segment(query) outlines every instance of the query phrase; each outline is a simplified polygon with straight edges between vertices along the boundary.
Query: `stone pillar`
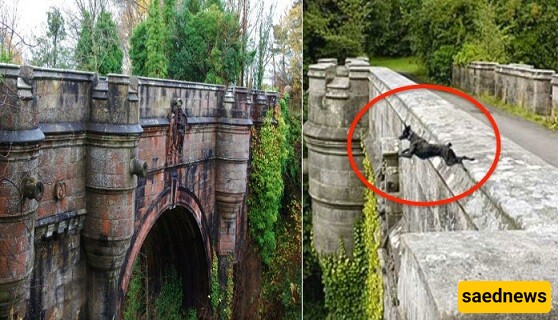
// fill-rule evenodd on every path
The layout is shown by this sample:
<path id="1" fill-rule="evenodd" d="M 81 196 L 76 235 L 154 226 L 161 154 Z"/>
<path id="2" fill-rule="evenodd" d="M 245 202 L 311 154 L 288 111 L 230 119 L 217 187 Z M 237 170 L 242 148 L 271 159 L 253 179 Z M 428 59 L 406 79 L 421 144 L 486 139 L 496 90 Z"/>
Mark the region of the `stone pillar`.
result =
<path id="1" fill-rule="evenodd" d="M 460 67 L 458 64 L 454 63 L 452 65 L 452 78 L 451 82 L 452 86 L 456 87 L 457 88 L 462 88 L 462 84 L 460 83 L 461 77 L 460 71 Z"/>
<path id="2" fill-rule="evenodd" d="M 264 91 L 257 90 L 253 90 L 252 92 L 251 117 L 254 125 L 258 130 L 262 124 L 268 109 L 267 98 Z"/>
<path id="3" fill-rule="evenodd" d="M 552 77 L 551 83 L 552 87 L 552 110 L 551 115 L 554 117 L 558 117 L 558 74 L 554 74 Z"/>
<path id="4" fill-rule="evenodd" d="M 368 101 L 368 85 L 369 65 L 364 60 L 350 59 L 347 65 L 338 67 L 328 61 L 311 65 L 309 71 L 308 120 L 304 126 L 304 133 L 308 151 L 309 194 L 312 198 L 314 245 L 319 254 L 338 252 L 342 240 L 348 254 L 352 253 L 353 243 L 354 223 L 361 215 L 364 202 L 362 184 L 351 169 L 347 156 L 346 147 L 347 131 L 352 121 L 358 112 Z M 360 130 L 353 137 L 353 154 L 356 162 L 362 171 L 363 152 L 360 145 Z M 363 119 L 359 128 L 368 128 L 368 119 Z"/>
<path id="5" fill-rule="evenodd" d="M 250 104 L 237 102 L 232 88 L 225 93 L 222 109 L 223 113 L 217 131 L 216 156 L 217 160 L 215 184 L 216 194 L 216 208 L 219 218 L 219 223 L 217 247 L 220 262 L 225 259 L 220 258 L 229 255 L 236 255 L 236 234 L 237 220 L 245 198 L 247 189 L 247 176 L 250 147 L 250 130 L 253 122 L 250 118 L 251 113 Z"/>
<path id="6" fill-rule="evenodd" d="M 553 70 L 537 69 L 527 69 L 527 81 L 529 81 L 528 99 L 525 102 L 526 107 L 531 111 L 537 114 L 545 116 L 550 116 L 552 113 L 552 88 L 551 79 L 555 73 Z"/>
<path id="7" fill-rule="evenodd" d="M 144 175 L 148 166 L 137 158 L 137 149 L 139 137 L 143 130 L 139 124 L 139 111 L 137 89 L 137 78 L 120 75 L 109 74 L 106 81 L 96 81 L 92 93 L 91 120 L 88 128 L 86 165 L 87 211 L 83 233 L 85 252 L 89 267 L 88 278 L 88 318 L 93 319 L 111 319 L 117 314 L 115 310 L 118 292 L 120 271 L 134 231 L 135 190 L 137 183 L 136 174 Z"/>
<path id="8" fill-rule="evenodd" d="M 22 302 L 27 298 L 30 286 L 30 275 L 33 269 L 34 255 L 34 227 L 38 205 L 44 191 L 44 187 L 38 176 L 38 156 L 40 143 L 46 138 L 38 126 L 38 109 L 33 96 L 33 67 L 23 66 L 0 65 L 0 100 L 2 101 L 0 109 L 0 184 L 0 225 L 0 319 L 15 319 L 24 318 L 26 311 L 25 306 Z"/>
<path id="9" fill-rule="evenodd" d="M 488 94 L 493 95 L 495 91 L 495 87 L 494 70 L 498 63 L 490 62 L 475 61 L 470 63 L 469 67 L 472 69 L 475 76 L 474 82 L 474 86 L 471 91 L 476 95 Z"/>

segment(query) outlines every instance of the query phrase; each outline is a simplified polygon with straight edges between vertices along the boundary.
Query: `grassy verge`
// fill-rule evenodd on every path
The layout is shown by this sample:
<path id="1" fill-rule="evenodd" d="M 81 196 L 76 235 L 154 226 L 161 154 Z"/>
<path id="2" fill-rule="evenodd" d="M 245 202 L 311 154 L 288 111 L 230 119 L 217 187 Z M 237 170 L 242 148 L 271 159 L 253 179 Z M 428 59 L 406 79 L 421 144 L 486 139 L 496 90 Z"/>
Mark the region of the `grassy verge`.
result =
<path id="1" fill-rule="evenodd" d="M 518 116 L 527 120 L 538 124 L 546 128 L 553 130 L 558 130 L 558 117 L 556 116 L 551 117 L 538 115 L 520 106 L 508 104 L 503 102 L 496 97 L 489 95 L 485 94 L 478 97 L 481 101 L 493 106 L 505 112 Z"/>
<path id="2" fill-rule="evenodd" d="M 390 57 L 373 57 L 369 60 L 373 66 L 380 66 L 389 68 L 395 71 L 403 74 L 409 77 L 413 80 L 417 82 L 429 82 L 426 73 L 426 68 L 422 62 L 416 57 L 400 57 L 396 58 Z"/>

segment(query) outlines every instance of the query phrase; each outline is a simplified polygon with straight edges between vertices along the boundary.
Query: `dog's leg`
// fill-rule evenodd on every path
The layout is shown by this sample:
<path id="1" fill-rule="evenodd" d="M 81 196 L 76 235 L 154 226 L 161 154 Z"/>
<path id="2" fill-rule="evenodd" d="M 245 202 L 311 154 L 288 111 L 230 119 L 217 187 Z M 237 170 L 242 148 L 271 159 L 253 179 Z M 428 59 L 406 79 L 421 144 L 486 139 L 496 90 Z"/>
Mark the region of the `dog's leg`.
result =
<path id="1" fill-rule="evenodd" d="M 413 156 L 415 148 L 414 145 L 411 145 L 410 147 L 401 152 L 400 156 L 408 158 L 411 158 Z"/>

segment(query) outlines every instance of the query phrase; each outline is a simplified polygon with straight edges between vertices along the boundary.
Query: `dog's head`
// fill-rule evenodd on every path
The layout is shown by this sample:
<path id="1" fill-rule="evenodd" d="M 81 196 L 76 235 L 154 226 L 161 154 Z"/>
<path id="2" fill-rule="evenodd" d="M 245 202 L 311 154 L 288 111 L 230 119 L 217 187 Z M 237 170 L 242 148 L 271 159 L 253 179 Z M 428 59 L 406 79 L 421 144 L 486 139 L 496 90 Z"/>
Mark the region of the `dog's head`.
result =
<path id="1" fill-rule="evenodd" d="M 410 125 L 405 125 L 405 127 L 402 133 L 399 137 L 398 139 L 400 140 L 407 139 L 411 136 L 411 132 L 412 132 Z"/>

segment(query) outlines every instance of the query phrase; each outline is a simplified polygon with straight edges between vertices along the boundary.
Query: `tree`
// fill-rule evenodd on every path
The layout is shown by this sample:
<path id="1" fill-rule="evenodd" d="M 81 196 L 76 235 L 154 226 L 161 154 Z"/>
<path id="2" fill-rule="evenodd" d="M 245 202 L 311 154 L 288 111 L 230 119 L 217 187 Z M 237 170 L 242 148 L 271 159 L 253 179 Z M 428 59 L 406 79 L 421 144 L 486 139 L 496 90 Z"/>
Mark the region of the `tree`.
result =
<path id="1" fill-rule="evenodd" d="M 148 12 L 148 18 L 146 21 L 147 36 L 146 45 L 146 52 L 147 54 L 145 68 L 146 74 L 144 75 L 151 77 L 158 77 L 162 78 L 167 77 L 169 60 L 166 55 L 167 43 L 166 44 L 167 36 L 167 32 L 160 11 L 158 1 L 153 1 L 150 6 Z"/>
<path id="2" fill-rule="evenodd" d="M 38 45 L 31 50 L 33 56 L 31 61 L 32 65 L 56 68 L 67 68 L 72 66 L 73 62 L 71 57 L 70 50 L 64 43 L 66 37 L 65 22 L 59 9 L 52 6 L 47 13 L 47 23 L 46 34 L 34 38 Z"/>
<path id="3" fill-rule="evenodd" d="M 500 62 L 506 62 L 505 44 L 506 38 L 501 28 L 496 24 L 494 9 L 487 0 L 425 0 L 411 13 L 415 19 L 410 23 L 411 41 L 411 46 L 414 52 L 425 62 L 428 76 L 437 82 L 448 83 L 451 77 L 451 67 L 456 57 L 463 63 L 476 59 L 490 60 Z"/>
<path id="4" fill-rule="evenodd" d="M 254 79 L 254 83 L 253 87 L 256 89 L 261 89 L 263 81 L 264 72 L 271 58 L 272 49 L 270 35 L 271 37 L 273 10 L 274 12 L 274 4 L 269 9 L 268 15 L 264 19 L 260 20 L 258 31 L 258 43 L 256 53 L 256 57 L 255 61 L 256 63 Z"/>
<path id="5" fill-rule="evenodd" d="M 176 79 L 201 82 L 225 84 L 234 83 L 240 74 L 242 58 L 240 36 L 240 26 L 236 15 L 222 10 L 220 6 L 212 5 L 194 14 L 185 6 L 179 15 L 177 23 L 178 27 L 175 39 L 177 46 L 175 52 L 171 57 L 171 68 L 170 77 Z"/>
<path id="6" fill-rule="evenodd" d="M 48 16 L 48 29 L 47 36 L 52 39 L 52 63 L 51 61 L 52 66 L 57 66 L 58 55 L 59 41 L 63 41 L 66 36 L 66 33 L 64 25 L 64 20 L 58 8 L 51 8 L 47 14 Z"/>
<path id="7" fill-rule="evenodd" d="M 547 68 L 558 70 L 558 31 L 558 3 L 553 0 L 521 1 L 516 0 L 512 1 L 496 0 L 492 0 L 496 11 L 496 23 L 503 27 L 509 40 L 506 45 L 507 52 L 509 53 L 511 61 L 527 63 L 532 64 L 539 68 Z"/>
<path id="8" fill-rule="evenodd" d="M 330 0 L 316 0 L 312 1 L 308 0 L 303 2 L 304 6 L 304 33 L 303 37 L 304 53 L 304 63 L 305 75 L 308 64 L 315 62 L 319 58 L 337 58 L 340 62 L 344 62 L 345 58 L 364 54 L 365 34 L 370 23 L 372 13 L 382 1 L 376 1 L 372 2 L 363 0 L 342 0 L 338 1 Z"/>
<path id="9" fill-rule="evenodd" d="M 113 20 L 111 12 L 103 11 L 99 15 L 93 33 L 95 46 L 93 51 L 96 57 L 97 65 L 95 70 L 101 74 L 116 73 L 122 73 L 122 64 L 123 52 L 120 46 L 117 30 L 117 26 Z"/>
<path id="10" fill-rule="evenodd" d="M 16 31 L 19 19 L 17 8 L 17 2 L 6 3 L 2 0 L 0 0 L 0 61 L 14 63 L 22 63 L 22 46 L 31 46 L 32 44 L 28 43 L 25 38 Z"/>
<path id="11" fill-rule="evenodd" d="M 302 83 L 301 79 L 302 63 L 302 35 L 303 31 L 302 24 L 302 3 L 299 1 L 293 5 L 285 16 L 281 18 L 279 24 L 275 25 L 273 31 L 275 41 L 273 51 L 274 61 L 273 65 L 274 73 L 274 87 L 282 88 L 289 84 L 293 90 L 290 105 L 295 107 L 299 107 L 301 102 Z"/>
<path id="12" fill-rule="evenodd" d="M 112 18 L 112 14 L 107 11 L 101 11 L 99 14 L 95 23 L 92 19 L 90 14 L 85 12 L 75 52 L 78 68 L 98 72 L 101 74 L 116 73 L 121 73 L 122 69 L 122 62 L 123 54 L 118 37 L 116 25 Z"/>
<path id="13" fill-rule="evenodd" d="M 137 25 L 132 34 L 130 38 L 130 50 L 129 52 L 132 69 L 132 74 L 140 76 L 147 75 L 146 65 L 147 59 L 147 49 L 146 45 L 148 37 L 147 24 L 146 22 L 142 22 Z"/>
<path id="14" fill-rule="evenodd" d="M 91 71 L 96 70 L 96 65 L 95 56 L 93 50 L 94 46 L 93 37 L 93 21 L 90 14 L 86 12 L 83 17 L 81 28 L 75 51 L 75 57 L 76 63 L 78 68 L 84 70 L 89 70 Z"/>

